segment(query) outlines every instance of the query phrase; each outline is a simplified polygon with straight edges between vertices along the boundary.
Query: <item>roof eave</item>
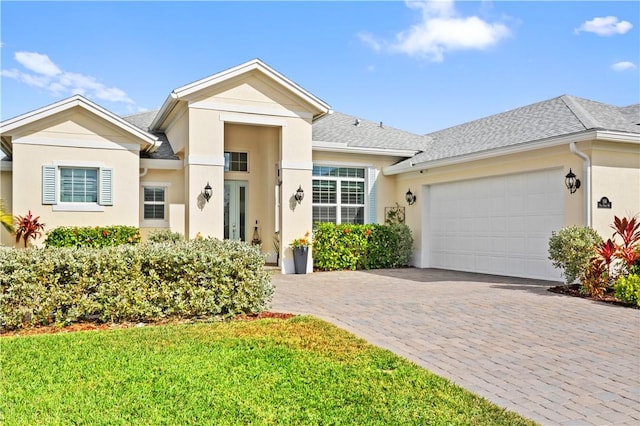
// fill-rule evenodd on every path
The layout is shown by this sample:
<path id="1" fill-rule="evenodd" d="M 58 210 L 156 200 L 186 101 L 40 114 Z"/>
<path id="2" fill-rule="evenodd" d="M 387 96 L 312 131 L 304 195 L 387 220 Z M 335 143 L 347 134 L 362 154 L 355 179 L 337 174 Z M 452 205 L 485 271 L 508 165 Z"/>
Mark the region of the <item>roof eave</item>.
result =
<path id="1" fill-rule="evenodd" d="M 23 126 L 28 125 L 34 122 L 78 106 L 100 117 L 121 129 L 137 137 L 147 143 L 146 151 L 154 150 L 161 143 L 156 137 L 121 118 L 100 106 L 79 95 L 75 95 L 60 101 L 10 119 L 0 123 L 0 134 L 4 134 Z"/>
<path id="2" fill-rule="evenodd" d="M 312 141 L 312 151 L 343 153 L 362 154 L 385 156 L 400 157 L 408 158 L 417 154 L 420 150 L 414 150 L 392 149 L 384 148 L 358 147 L 348 146 L 347 144 L 332 142 L 316 141 Z"/>
<path id="3" fill-rule="evenodd" d="M 546 139 L 527 142 L 512 146 L 497 148 L 484 151 L 417 163 L 409 161 L 404 161 L 399 164 L 388 166 L 383 168 L 383 175 L 393 175 L 458 164 L 501 156 L 514 154 L 573 143 L 597 140 L 604 140 L 616 142 L 635 143 L 640 144 L 640 133 L 633 133 L 604 130 L 589 130 L 573 134 L 554 137 Z"/>

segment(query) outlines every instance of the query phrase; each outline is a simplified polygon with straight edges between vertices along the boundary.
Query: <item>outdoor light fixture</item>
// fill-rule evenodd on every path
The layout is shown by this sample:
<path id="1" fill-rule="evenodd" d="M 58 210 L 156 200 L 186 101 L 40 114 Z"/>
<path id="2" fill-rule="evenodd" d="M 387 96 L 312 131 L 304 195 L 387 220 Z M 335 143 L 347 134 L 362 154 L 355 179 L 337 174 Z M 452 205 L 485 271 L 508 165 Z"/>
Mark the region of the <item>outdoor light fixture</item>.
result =
<path id="1" fill-rule="evenodd" d="M 571 167 L 569 172 L 565 177 L 565 184 L 566 186 L 569 190 L 571 194 L 575 193 L 577 189 L 579 189 L 581 185 L 581 181 L 575 177 L 577 176 L 572 172 Z"/>
<path id="2" fill-rule="evenodd" d="M 407 202 L 409 205 L 413 205 L 416 201 L 416 195 L 413 194 L 410 189 L 409 189 L 405 195 L 405 198 Z"/>
<path id="3" fill-rule="evenodd" d="M 206 185 L 204 188 L 204 193 L 203 195 L 207 203 L 208 202 L 209 202 L 213 194 L 212 188 L 209 183 L 208 181 Z"/>
<path id="4" fill-rule="evenodd" d="M 301 203 L 304 198 L 304 192 L 300 184 L 299 187 L 296 192 L 294 196 L 295 199 L 298 204 L 302 204 Z"/>

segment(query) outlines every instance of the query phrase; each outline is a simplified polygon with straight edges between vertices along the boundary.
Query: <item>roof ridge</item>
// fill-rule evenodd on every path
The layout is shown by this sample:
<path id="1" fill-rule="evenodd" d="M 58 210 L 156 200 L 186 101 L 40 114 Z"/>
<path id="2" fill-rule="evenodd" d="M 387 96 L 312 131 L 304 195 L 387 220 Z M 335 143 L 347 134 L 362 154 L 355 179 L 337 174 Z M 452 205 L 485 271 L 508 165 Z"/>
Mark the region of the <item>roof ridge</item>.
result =
<path id="1" fill-rule="evenodd" d="M 559 98 L 564 102 L 567 107 L 582 124 L 586 129 L 602 128 L 603 126 L 582 106 L 576 97 L 569 95 L 564 95 Z"/>

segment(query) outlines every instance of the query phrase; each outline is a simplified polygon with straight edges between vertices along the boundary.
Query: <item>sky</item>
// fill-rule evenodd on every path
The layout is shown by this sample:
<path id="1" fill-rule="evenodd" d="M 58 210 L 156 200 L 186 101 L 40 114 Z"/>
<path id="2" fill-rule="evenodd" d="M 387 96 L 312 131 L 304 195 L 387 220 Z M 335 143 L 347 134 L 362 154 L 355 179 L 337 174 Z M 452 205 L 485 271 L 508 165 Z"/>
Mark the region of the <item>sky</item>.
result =
<path id="1" fill-rule="evenodd" d="M 640 103 L 640 2 L 634 1 L 432 1 L 227 2 L 217 1 L 181 2 L 1 2 L 0 7 L 0 117 L 2 121 L 79 93 L 118 115 L 158 109 L 172 90 L 257 57 L 325 102 L 336 111 L 420 134 L 426 133 L 566 94 L 620 106 Z"/>

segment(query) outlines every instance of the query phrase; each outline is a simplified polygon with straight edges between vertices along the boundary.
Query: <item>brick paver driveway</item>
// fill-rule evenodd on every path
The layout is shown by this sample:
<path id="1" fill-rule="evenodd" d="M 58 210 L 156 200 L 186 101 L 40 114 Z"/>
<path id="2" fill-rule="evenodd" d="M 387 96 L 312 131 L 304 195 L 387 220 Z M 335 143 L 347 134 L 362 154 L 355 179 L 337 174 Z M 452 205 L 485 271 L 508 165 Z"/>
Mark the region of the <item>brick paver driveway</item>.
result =
<path id="1" fill-rule="evenodd" d="M 504 407 L 543 424 L 564 425 L 609 425 L 640 424 L 640 310 L 618 307 L 550 293 L 545 289 L 555 283 L 437 270 L 403 269 L 365 272 L 339 272 L 302 275 L 275 275 L 273 279 L 276 289 L 272 307 L 274 311 L 312 314 L 346 329 L 376 345 L 386 348 Z"/>

